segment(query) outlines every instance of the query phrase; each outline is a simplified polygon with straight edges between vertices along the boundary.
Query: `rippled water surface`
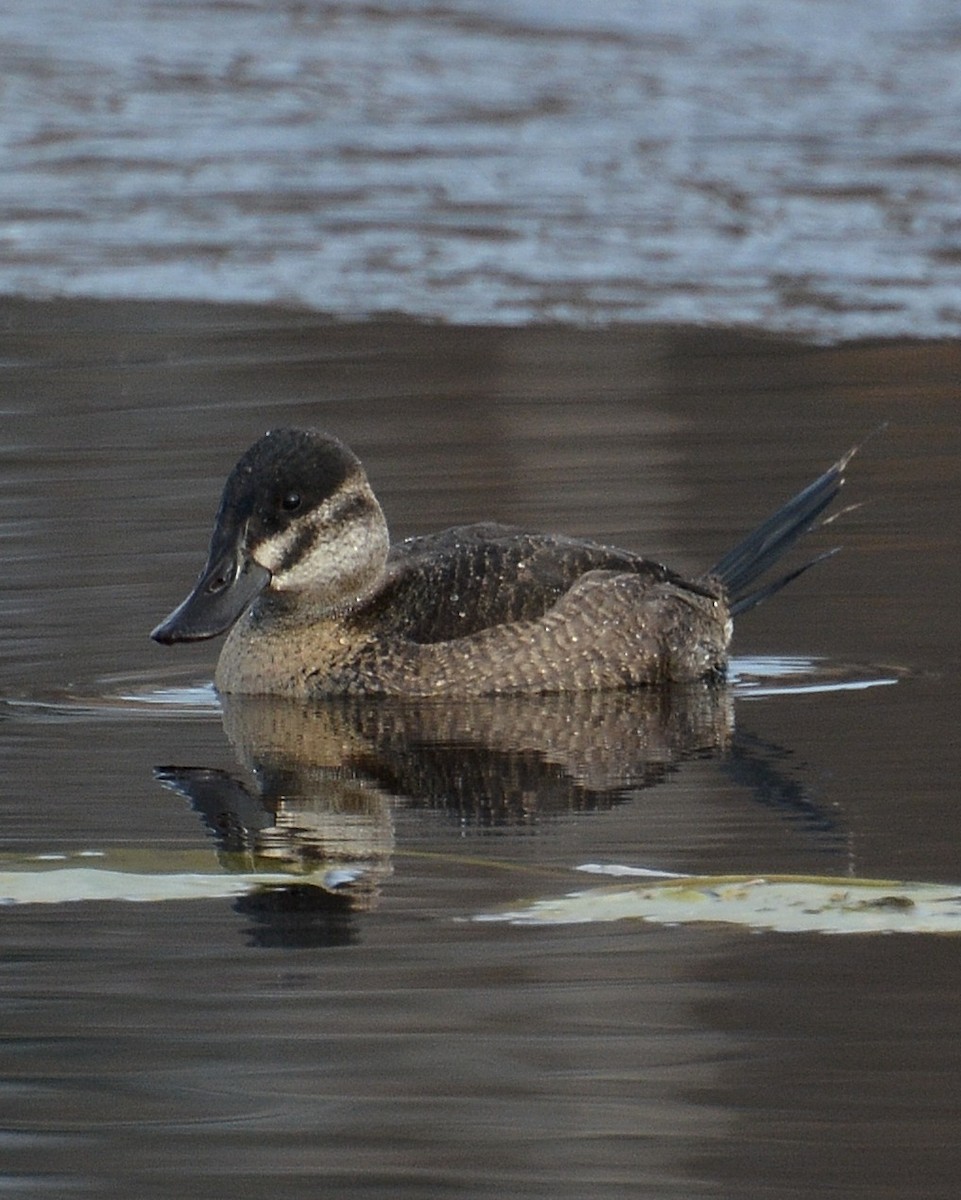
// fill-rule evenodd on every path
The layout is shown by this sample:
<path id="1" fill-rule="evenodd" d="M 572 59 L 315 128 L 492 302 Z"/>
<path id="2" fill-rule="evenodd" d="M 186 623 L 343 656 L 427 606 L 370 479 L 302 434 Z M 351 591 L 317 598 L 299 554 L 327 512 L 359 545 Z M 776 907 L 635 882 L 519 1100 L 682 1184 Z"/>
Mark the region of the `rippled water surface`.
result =
<path id="1" fill-rule="evenodd" d="M 662 926 L 630 919 L 541 928 L 472 919 L 604 883 L 574 868 L 614 864 L 707 875 L 772 873 L 961 883 L 957 795 L 959 438 L 955 396 L 961 353 L 954 343 L 883 343 L 827 349 L 654 327 L 615 330 L 439 328 L 406 321 L 349 326 L 278 309 L 5 302 L 0 347 L 2 383 L 0 753 L 0 970 L 2 1189 L 11 1194 L 122 1197 L 537 1197 L 954 1198 L 959 1170 L 961 944 L 956 937 L 764 933 L 728 924 Z M 769 510 L 886 419 L 852 464 L 845 497 L 858 506 L 816 540 L 844 550 L 740 624 L 730 691 L 450 705 L 332 705 L 306 711 L 260 702 L 219 705 L 209 686 L 216 646 L 159 648 L 146 637 L 198 572 L 222 479 L 240 451 L 269 424 L 317 424 L 339 433 L 361 454 L 397 536 L 483 516 L 604 538 L 697 571 Z"/>
<path id="2" fill-rule="evenodd" d="M 401 312 L 443 321 L 522 325 L 548 318 L 590 324 L 627 320 L 710 322 L 801 333 L 825 341 L 875 335 L 953 336 L 960 320 L 961 18 L 950 0 L 779 0 L 775 3 L 674 0 L 663 2 L 536 0 L 397 0 L 382 5 L 322 0 L 246 2 L 0 0 L 2 96 L 0 115 L 0 293 L 284 302 L 342 315 Z"/>
<path id="3" fill-rule="evenodd" d="M 290 1198 L 693 1200 L 955 1200 L 961 1168 L 961 941 L 915 930 L 953 927 L 961 885 L 957 796 L 959 461 L 960 22 L 947 0 L 781 0 L 777 3 L 461 0 L 378 3 L 0 0 L 0 1122 L 0 1194 L 194 1200 Z M 146 635 L 196 578 L 224 474 L 251 440 L 278 423 L 328 427 L 361 454 L 396 536 L 489 518 L 613 541 L 696 573 L 780 502 L 865 436 L 843 497 L 853 506 L 815 541 L 844 551 L 739 623 L 729 687 L 648 695 L 432 704 L 221 705 L 210 684 L 217 646 L 159 648 Z M 656 878 L 677 876 L 687 910 L 657 908 Z M 785 919 L 780 885 L 804 891 L 802 922 Z M 547 911 L 577 924 L 514 924 Z M 642 918 L 632 881 L 656 894 Z"/>

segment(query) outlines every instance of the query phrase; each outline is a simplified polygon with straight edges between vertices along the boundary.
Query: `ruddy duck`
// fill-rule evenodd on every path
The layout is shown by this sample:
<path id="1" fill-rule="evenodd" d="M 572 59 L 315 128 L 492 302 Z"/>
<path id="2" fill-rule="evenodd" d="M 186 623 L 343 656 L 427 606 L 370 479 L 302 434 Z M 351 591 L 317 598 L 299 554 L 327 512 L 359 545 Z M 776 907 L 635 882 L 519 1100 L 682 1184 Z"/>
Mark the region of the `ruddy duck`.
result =
<path id="1" fill-rule="evenodd" d="M 733 617 L 771 595 L 831 551 L 768 583 L 755 586 L 760 578 L 818 519 L 840 490 L 853 449 L 768 519 L 699 578 L 690 580 L 641 555 L 586 541 L 493 524 L 474 524 L 407 540 L 390 547 L 384 515 L 357 457 L 336 438 L 315 432 L 279 429 L 267 433 L 244 454 L 227 479 L 203 572 L 189 596 L 150 636 L 162 644 L 211 638 L 229 630 L 214 679 L 221 693 L 278 694 L 301 698 L 354 694 L 445 697 L 619 689 L 699 679 L 724 672 Z"/>

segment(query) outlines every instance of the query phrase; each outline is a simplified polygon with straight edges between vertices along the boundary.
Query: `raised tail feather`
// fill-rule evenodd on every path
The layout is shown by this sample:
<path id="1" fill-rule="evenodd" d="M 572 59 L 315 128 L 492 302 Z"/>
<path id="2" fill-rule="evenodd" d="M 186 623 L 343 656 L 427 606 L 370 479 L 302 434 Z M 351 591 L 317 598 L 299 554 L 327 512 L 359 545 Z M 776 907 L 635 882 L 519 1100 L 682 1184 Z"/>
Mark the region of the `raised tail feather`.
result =
<path id="1" fill-rule="evenodd" d="M 786 574 L 753 590 L 752 586 L 764 574 L 804 535 L 817 525 L 827 523 L 818 519 L 835 498 L 843 485 L 845 469 L 860 446 L 855 446 L 817 479 L 785 504 L 720 559 L 707 574 L 719 580 L 724 587 L 732 617 L 744 612 L 771 596 L 811 567 L 836 553 L 839 548 L 827 550 Z"/>

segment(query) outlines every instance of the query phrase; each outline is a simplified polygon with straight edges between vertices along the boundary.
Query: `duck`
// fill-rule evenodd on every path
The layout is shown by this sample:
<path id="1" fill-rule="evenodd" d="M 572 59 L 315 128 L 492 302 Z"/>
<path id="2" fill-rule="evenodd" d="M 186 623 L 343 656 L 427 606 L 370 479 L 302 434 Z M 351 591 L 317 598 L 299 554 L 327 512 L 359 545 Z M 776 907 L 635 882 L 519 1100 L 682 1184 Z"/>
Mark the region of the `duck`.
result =
<path id="1" fill-rule="evenodd" d="M 765 583 L 760 580 L 800 538 L 816 527 L 841 488 L 856 446 L 694 579 L 639 554 L 587 540 L 487 522 L 470 524 L 390 543 L 387 522 L 360 460 L 344 443 L 325 432 L 278 427 L 266 433 L 244 453 L 226 479 L 204 567 L 186 599 L 151 632 L 164 645 L 226 636 L 215 671 L 214 686 L 223 695 L 283 696 L 303 700 L 342 696 L 386 696 L 448 699 L 498 695 L 623 690 L 724 678 L 735 619 L 836 551 L 835 547 Z"/>

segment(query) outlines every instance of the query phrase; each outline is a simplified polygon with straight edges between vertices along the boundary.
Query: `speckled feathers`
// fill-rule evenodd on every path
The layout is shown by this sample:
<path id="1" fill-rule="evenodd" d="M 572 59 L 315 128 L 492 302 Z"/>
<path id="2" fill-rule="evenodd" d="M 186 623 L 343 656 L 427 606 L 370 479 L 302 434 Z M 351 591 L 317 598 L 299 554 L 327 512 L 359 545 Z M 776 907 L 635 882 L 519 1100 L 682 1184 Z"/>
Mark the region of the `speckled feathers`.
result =
<path id="1" fill-rule="evenodd" d="M 153 633 L 159 642 L 208 638 L 231 628 L 217 667 L 216 684 L 222 692 L 280 694 L 301 698 L 354 694 L 442 697 L 618 689 L 692 680 L 723 672 L 732 630 L 732 603 L 742 610 L 771 595 L 803 567 L 770 584 L 757 586 L 758 576 L 815 524 L 842 484 L 847 455 L 748 536 L 703 577 L 691 581 L 642 556 L 596 543 L 493 524 L 470 525 L 407 540 L 390 549 L 385 518 L 358 459 L 339 440 L 320 434 L 280 428 L 267 434 L 243 455 L 226 482 L 206 566 L 191 595 Z"/>

